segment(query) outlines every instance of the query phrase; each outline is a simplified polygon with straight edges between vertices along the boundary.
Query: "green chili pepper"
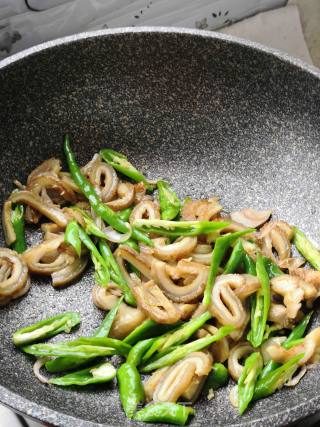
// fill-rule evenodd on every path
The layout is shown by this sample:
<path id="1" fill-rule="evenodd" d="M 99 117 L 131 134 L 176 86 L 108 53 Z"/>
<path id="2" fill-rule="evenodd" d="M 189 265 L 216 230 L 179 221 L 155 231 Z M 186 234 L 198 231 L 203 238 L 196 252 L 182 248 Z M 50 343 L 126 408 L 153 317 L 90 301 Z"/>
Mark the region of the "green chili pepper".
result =
<path id="1" fill-rule="evenodd" d="M 187 236 L 196 236 L 202 234 L 207 234 L 220 229 L 224 228 L 229 224 L 228 222 L 208 221 L 169 221 L 154 219 L 155 220 L 141 219 L 136 219 L 133 224 L 136 229 L 146 232 L 160 234 L 164 236 L 174 237 Z"/>
<path id="2" fill-rule="evenodd" d="M 160 350 L 165 350 L 175 345 L 181 344 L 188 340 L 192 335 L 212 317 L 211 313 L 207 311 L 199 316 L 191 319 L 187 322 L 181 325 L 176 331 L 170 332 L 168 336 L 162 346 L 161 346 Z"/>
<path id="3" fill-rule="evenodd" d="M 110 149 L 102 149 L 100 152 L 101 157 L 115 169 L 124 175 L 130 178 L 136 182 L 143 182 L 148 191 L 153 191 L 154 186 L 148 182 L 145 176 L 140 172 L 130 163 L 125 155 L 114 150 Z"/>
<path id="4" fill-rule="evenodd" d="M 239 410 L 240 414 L 243 414 L 252 399 L 254 394 L 255 386 L 257 379 L 262 369 L 263 365 L 263 360 L 261 354 L 258 352 L 254 352 L 246 359 L 245 364 L 238 382 L 237 390 L 238 394 L 238 402 Z"/>
<path id="5" fill-rule="evenodd" d="M 304 339 L 302 338 L 298 339 L 297 339 L 293 341 L 292 341 L 286 345 L 286 349 L 289 349 L 303 343 L 304 341 Z"/>
<path id="6" fill-rule="evenodd" d="M 245 230 L 225 235 L 218 237 L 215 243 L 214 248 L 212 253 L 211 262 L 207 283 L 205 288 L 203 301 L 204 305 L 208 306 L 211 301 L 211 294 L 212 290 L 218 271 L 219 267 L 228 248 L 242 236 L 255 231 L 254 229 L 247 229 Z"/>
<path id="7" fill-rule="evenodd" d="M 270 279 L 272 279 L 272 278 L 280 275 L 283 274 L 282 270 L 279 268 L 277 264 L 276 264 L 271 260 L 265 257 L 263 257 L 264 266 Z"/>
<path id="8" fill-rule="evenodd" d="M 180 211 L 181 203 L 179 199 L 176 194 L 172 188 L 167 182 L 163 180 L 159 180 L 157 183 L 158 192 L 159 196 L 160 207 L 161 217 L 162 220 L 172 220 L 177 217 Z"/>
<path id="9" fill-rule="evenodd" d="M 154 321 L 150 319 L 148 319 L 143 322 L 128 335 L 123 341 L 128 344 L 133 345 L 137 343 L 138 341 L 154 337 L 174 328 L 178 326 L 176 325 L 178 324 L 170 325 L 159 324 Z"/>
<path id="10" fill-rule="evenodd" d="M 262 378 L 260 377 L 257 382 L 254 393 L 253 399 L 256 400 L 266 397 L 272 394 L 277 390 L 281 388 L 292 376 L 299 366 L 298 363 L 304 356 L 303 354 L 298 354 L 292 358 L 287 362 L 274 370 L 270 372 Z"/>
<path id="11" fill-rule="evenodd" d="M 312 317 L 314 311 L 310 311 L 302 320 L 291 332 L 286 340 L 282 345 L 285 349 L 287 349 L 291 347 L 292 342 L 294 342 L 299 339 L 303 337 Z"/>
<path id="12" fill-rule="evenodd" d="M 51 373 L 65 371 L 76 368 L 85 364 L 88 362 L 88 358 L 72 357 L 57 357 L 57 358 L 47 361 L 45 365 L 46 369 Z M 123 297 L 121 297 L 111 310 L 107 314 L 101 324 L 94 333 L 92 337 L 101 338 L 108 337 L 111 328 L 120 306 L 123 300 Z"/>
<path id="13" fill-rule="evenodd" d="M 302 231 L 295 227 L 293 227 L 294 236 L 293 238 L 293 242 L 297 249 L 300 253 L 315 269 L 320 271 L 320 253 L 318 249 L 314 245 L 306 236 Z"/>
<path id="14" fill-rule="evenodd" d="M 118 217 L 123 221 L 125 222 L 129 222 L 128 221 L 133 209 L 132 207 L 129 207 L 127 208 L 117 212 Z"/>
<path id="15" fill-rule="evenodd" d="M 131 239 L 129 239 L 123 243 L 123 245 L 128 246 L 135 250 L 136 252 L 140 253 L 140 248 L 138 244 L 133 240 Z"/>
<path id="16" fill-rule="evenodd" d="M 227 263 L 224 268 L 223 274 L 227 274 L 234 273 L 237 269 L 241 263 L 243 258 L 244 253 L 244 249 L 240 238 L 236 243 L 233 249 L 230 257 Z"/>
<path id="17" fill-rule="evenodd" d="M 268 324 L 266 324 L 265 332 L 264 334 L 263 341 L 269 339 L 270 335 L 279 330 L 283 329 L 282 326 L 274 324 L 271 326 Z"/>
<path id="18" fill-rule="evenodd" d="M 79 228 L 78 224 L 75 220 L 71 220 L 68 224 L 65 231 L 65 242 L 66 242 L 71 245 L 79 257 L 81 256 L 81 241 L 79 235 Z"/>
<path id="19" fill-rule="evenodd" d="M 176 403 L 162 402 L 164 403 L 156 403 L 149 405 L 137 412 L 133 419 L 144 422 L 156 423 L 160 422 L 161 423 L 178 425 L 183 426 L 185 425 L 190 415 L 194 415 L 195 411 L 193 408 L 184 406 Z"/>
<path id="20" fill-rule="evenodd" d="M 66 135 L 64 141 L 64 151 L 71 175 L 73 180 L 88 200 L 95 213 L 116 230 L 122 233 L 128 232 L 128 228 L 125 222 L 109 207 L 103 203 L 102 203 L 93 186 L 85 177 L 77 164 L 73 153 L 71 149 L 68 135 Z M 150 246 L 153 246 L 153 242 L 149 237 L 137 230 L 133 229 L 132 232 L 132 237 Z"/>
<path id="21" fill-rule="evenodd" d="M 138 278 L 141 278 L 141 273 L 136 267 L 129 263 L 128 262 L 128 267 L 129 271 L 130 271 L 135 274 Z"/>
<path id="22" fill-rule="evenodd" d="M 171 365 L 180 360 L 192 352 L 198 351 L 206 347 L 228 335 L 235 329 L 233 326 L 224 326 L 219 328 L 215 335 L 207 336 L 194 341 L 187 344 L 176 347 L 173 351 L 154 361 L 152 361 L 148 364 L 142 367 L 141 371 L 146 373 L 167 366 Z"/>
<path id="23" fill-rule="evenodd" d="M 256 266 L 257 276 L 261 285 L 260 289 L 257 292 L 251 299 L 251 328 L 247 336 L 247 338 L 254 347 L 259 347 L 262 343 L 264 335 L 267 322 L 268 315 L 271 302 L 271 295 L 269 278 L 265 268 L 263 259 L 258 253 L 257 258 Z"/>
<path id="24" fill-rule="evenodd" d="M 302 320 L 291 332 L 287 338 L 282 345 L 286 350 L 297 344 L 297 341 L 303 337 L 311 319 L 313 313 L 311 310 Z M 274 361 L 270 360 L 265 366 L 260 375 L 259 379 L 263 379 L 265 377 L 271 372 L 281 366 L 280 364 Z"/>
<path id="25" fill-rule="evenodd" d="M 270 360 L 264 367 L 260 374 L 259 379 L 260 380 L 261 380 L 267 376 L 268 374 L 276 369 L 282 365 L 272 360 Z"/>
<path id="26" fill-rule="evenodd" d="M 80 225 L 74 220 L 71 220 L 68 224 L 65 231 L 65 241 L 71 245 L 79 254 L 79 245 L 81 253 L 81 242 L 89 249 L 93 263 L 95 267 L 95 278 L 98 284 L 102 286 L 107 286 L 110 280 L 110 274 L 108 266 L 105 260 L 101 255 L 93 242 Z"/>
<path id="27" fill-rule="evenodd" d="M 120 268 L 113 255 L 108 243 L 103 240 L 100 240 L 99 245 L 99 249 L 102 256 L 105 260 L 110 266 L 112 270 L 111 275 L 112 280 L 118 285 L 122 292 L 125 300 L 129 305 L 136 306 L 136 302 L 134 297 L 129 286 L 124 277 Z"/>
<path id="28" fill-rule="evenodd" d="M 222 363 L 214 363 L 212 367 L 212 369 L 208 375 L 204 387 L 204 392 L 207 393 L 211 390 L 214 391 L 226 385 L 229 379 L 229 375 L 228 370 Z"/>
<path id="29" fill-rule="evenodd" d="M 90 384 L 103 383 L 111 381 L 116 375 L 116 370 L 112 364 L 108 363 L 102 363 L 92 367 L 87 368 L 59 377 L 50 379 L 48 383 L 63 386 L 68 386 L 72 385 L 85 386 Z"/>
<path id="30" fill-rule="evenodd" d="M 178 328 L 177 329 L 173 329 L 173 331 L 169 331 L 164 334 L 160 336 L 156 337 L 154 341 L 150 347 L 143 356 L 142 358 L 142 362 L 145 363 L 160 349 L 172 332 L 176 331 Z"/>
<path id="31" fill-rule="evenodd" d="M 80 214 L 85 225 L 84 226 L 84 230 L 87 234 L 96 236 L 97 237 L 101 239 L 108 240 L 109 240 L 109 238 L 105 232 L 99 227 L 97 225 L 94 220 L 94 218 L 83 209 L 76 206 L 73 206 L 71 209 L 79 213 Z M 129 208 L 125 211 L 132 210 L 132 208 Z M 119 212 L 118 215 L 120 217 Z M 82 225 L 79 223 L 78 221 L 79 225 Z M 129 238 L 131 237 L 130 235 Z"/>
<path id="32" fill-rule="evenodd" d="M 94 334 L 93 337 L 100 338 L 108 337 L 110 331 L 119 309 L 123 301 L 123 297 L 121 297 L 108 313 L 105 317 L 101 324 L 97 329 Z"/>
<path id="33" fill-rule="evenodd" d="M 140 341 L 133 346 L 130 351 L 127 358 L 127 363 L 131 364 L 132 365 L 137 366 L 141 363 L 142 359 L 142 358 L 145 353 L 150 347 L 152 345 L 156 338 L 151 338 Z"/>
<path id="34" fill-rule="evenodd" d="M 118 355 L 127 356 L 131 348 L 132 347 L 117 339 L 105 338 L 90 338 L 82 337 L 73 341 L 48 344 L 35 344 L 23 347 L 22 350 L 27 353 L 37 356 L 74 356 L 84 358 L 93 358 L 103 356 L 118 354 Z"/>
<path id="35" fill-rule="evenodd" d="M 87 234 L 93 235 L 101 239 L 109 240 L 109 238 L 96 224 L 92 216 L 82 209 L 78 207 L 73 207 L 73 210 L 78 211 L 81 215 L 84 222 L 85 223 L 84 230 Z M 130 239 L 131 235 L 127 237 Z"/>
<path id="36" fill-rule="evenodd" d="M 186 341 L 202 326 L 213 316 L 207 311 L 199 316 L 200 317 L 193 318 L 187 322 L 182 324 L 172 331 L 170 331 L 159 337 L 154 341 L 152 345 L 142 358 L 143 362 L 146 362 L 154 353 L 158 352 L 161 354 L 168 349 L 174 346 L 181 344 Z"/>
<path id="37" fill-rule="evenodd" d="M 244 253 L 243 255 L 242 262 L 243 260 L 244 269 L 246 274 L 250 274 L 256 276 L 256 265 L 255 263 L 250 256 L 246 253 Z"/>
<path id="38" fill-rule="evenodd" d="M 128 335 L 124 338 L 123 342 L 132 345 L 136 344 L 138 341 L 155 336 L 157 333 L 158 324 L 154 321 L 150 319 L 147 319 L 144 321 Z"/>
<path id="39" fill-rule="evenodd" d="M 48 338 L 56 335 L 62 332 L 69 333 L 73 327 L 80 323 L 80 317 L 79 313 L 75 312 L 64 312 L 64 313 L 45 319 L 34 324 L 20 329 L 14 333 L 12 337 L 14 344 L 18 346 L 27 344 Z"/>
<path id="40" fill-rule="evenodd" d="M 148 364 L 153 363 L 158 360 L 177 349 L 180 346 L 173 346 L 169 348 L 158 353 L 157 353 L 150 358 L 150 360 L 147 360 Z M 143 365 L 144 366 L 146 364 L 143 356 L 141 365 Z"/>
<path id="41" fill-rule="evenodd" d="M 20 204 L 17 204 L 11 213 L 11 220 L 12 224 L 15 234 L 16 238 L 15 242 L 11 245 L 12 249 L 19 253 L 23 253 L 26 249 L 27 248 L 25 236 L 24 217 L 24 206 Z"/>
<path id="42" fill-rule="evenodd" d="M 144 402 L 145 398 L 143 386 L 141 380 L 140 374 L 135 366 L 129 363 L 125 363 L 120 366 L 117 372 L 117 378 L 121 403 L 125 413 L 128 418 L 133 418 L 136 411 L 138 405 Z"/>

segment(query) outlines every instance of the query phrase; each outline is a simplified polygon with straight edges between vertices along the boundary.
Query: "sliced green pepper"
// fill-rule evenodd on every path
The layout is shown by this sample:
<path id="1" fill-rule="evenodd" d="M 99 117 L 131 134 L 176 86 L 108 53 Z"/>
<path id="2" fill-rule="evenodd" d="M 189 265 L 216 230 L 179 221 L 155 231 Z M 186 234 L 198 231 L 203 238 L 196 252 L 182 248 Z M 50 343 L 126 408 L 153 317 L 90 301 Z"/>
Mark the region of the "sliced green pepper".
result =
<path id="1" fill-rule="evenodd" d="M 72 246 L 79 258 L 81 255 L 81 245 L 82 247 L 81 240 L 79 234 L 79 229 L 78 224 L 75 220 L 71 220 L 68 224 L 65 231 L 65 242 Z"/>
<path id="2" fill-rule="evenodd" d="M 293 238 L 293 242 L 297 249 L 300 253 L 315 269 L 320 271 L 320 253 L 318 249 L 314 245 L 306 236 L 305 234 L 296 227 L 293 227 L 294 236 Z"/>
<path id="3" fill-rule="evenodd" d="M 148 182 L 144 175 L 140 172 L 130 163 L 125 155 L 114 150 L 110 149 L 102 149 L 100 152 L 101 157 L 115 169 L 124 175 L 130 178 L 136 182 L 143 182 L 145 186 L 149 191 L 153 191 L 154 186 Z"/>
<path id="4" fill-rule="evenodd" d="M 202 234 L 207 234 L 224 228 L 230 224 L 228 222 L 208 221 L 168 221 L 156 219 L 152 220 L 144 219 L 136 219 L 133 224 L 135 228 L 144 232 L 160 234 L 164 236 L 174 237 L 187 236 L 196 236 Z"/>
<path id="5" fill-rule="evenodd" d="M 244 269 L 246 274 L 250 274 L 256 276 L 256 265 L 252 258 L 246 253 L 243 254 L 242 262 L 243 260 Z"/>
<path id="6" fill-rule="evenodd" d="M 101 324 L 97 329 L 94 334 L 93 337 L 99 338 L 103 338 L 108 337 L 110 331 L 119 309 L 123 301 L 123 297 L 122 296 L 107 314 Z"/>
<path id="7" fill-rule="evenodd" d="M 217 238 L 214 247 L 212 254 L 210 268 L 207 283 L 205 288 L 203 301 L 204 305 L 208 306 L 211 301 L 211 294 L 215 279 L 218 273 L 219 267 L 228 248 L 242 236 L 255 231 L 254 229 L 247 229 L 242 231 L 227 234 Z"/>
<path id="8" fill-rule="evenodd" d="M 123 244 L 123 245 L 128 246 L 135 250 L 136 252 L 140 253 L 140 248 L 138 244 L 134 240 L 130 239 L 126 241 Z"/>
<path id="9" fill-rule="evenodd" d="M 128 355 L 127 359 L 127 363 L 137 366 L 141 363 L 142 359 L 142 358 L 145 353 L 150 347 L 152 345 L 156 338 L 150 338 L 138 342 L 132 347 Z"/>
<path id="10" fill-rule="evenodd" d="M 166 341 L 172 332 L 170 331 L 166 332 L 166 333 L 155 338 L 154 342 L 152 344 L 145 354 L 144 354 L 142 359 L 142 363 L 146 363 L 152 356 L 160 350 L 162 346 Z M 172 331 L 178 330 L 178 329 L 179 328 L 175 329 Z"/>
<path id="11" fill-rule="evenodd" d="M 243 259 L 244 251 L 243 245 L 241 239 L 239 239 L 236 243 L 233 249 L 229 259 L 227 263 L 224 268 L 223 274 L 229 274 L 233 273 L 237 270 L 241 263 Z"/>
<path id="12" fill-rule="evenodd" d="M 117 214 L 120 219 L 125 222 L 128 222 L 133 209 L 132 207 L 129 207 L 127 208 L 117 212 Z"/>
<path id="13" fill-rule="evenodd" d="M 188 340 L 195 332 L 209 320 L 212 316 L 210 312 L 206 311 L 199 316 L 191 319 L 187 322 L 178 327 L 177 331 L 170 332 L 164 342 L 161 346 L 159 350 L 163 351 L 174 346 L 181 344 Z"/>
<path id="14" fill-rule="evenodd" d="M 204 387 L 204 392 L 207 393 L 211 390 L 214 391 L 226 385 L 229 379 L 229 375 L 228 370 L 222 363 L 214 363 L 212 367 L 212 369 L 208 375 Z"/>
<path id="15" fill-rule="evenodd" d="M 72 209 L 80 213 L 83 221 L 85 225 L 84 226 L 84 231 L 89 235 L 93 235 L 101 239 L 108 240 L 109 240 L 109 238 L 97 225 L 94 220 L 92 216 L 90 215 L 84 210 L 78 207 L 73 207 Z M 132 236 L 129 234 L 128 239 Z"/>
<path id="16" fill-rule="evenodd" d="M 195 410 L 193 408 L 184 406 L 176 403 L 162 402 L 164 403 L 155 403 L 147 406 L 135 414 L 134 419 L 138 421 L 154 423 L 159 423 L 157 422 L 168 424 L 166 423 L 177 425 L 184 426 L 188 420 L 189 416 L 195 414 Z"/>
<path id="17" fill-rule="evenodd" d="M 263 258 L 258 254 L 257 259 L 256 266 L 257 276 L 260 282 L 261 286 L 255 295 L 251 297 L 251 328 L 247 336 L 247 338 L 254 347 L 258 347 L 262 344 L 264 336 L 270 306 L 271 302 L 271 297 L 270 284 L 268 275 L 264 266 Z"/>
<path id="18" fill-rule="evenodd" d="M 291 332 L 286 340 L 282 345 L 285 349 L 291 348 L 292 347 L 292 343 L 302 338 L 305 334 L 305 332 L 310 322 L 311 318 L 313 314 L 313 311 L 310 311 L 301 321 Z"/>
<path id="19" fill-rule="evenodd" d="M 107 264 L 111 266 L 111 277 L 114 282 L 118 285 L 122 292 L 125 300 L 129 305 L 136 306 L 136 302 L 134 297 L 128 284 L 125 279 L 119 266 L 115 259 L 111 250 L 107 242 L 103 240 L 100 240 L 99 245 L 99 249 L 102 256 L 105 260 Z"/>
<path id="20" fill-rule="evenodd" d="M 154 321 L 150 319 L 147 319 L 143 322 L 128 335 L 123 341 L 128 344 L 133 345 L 137 343 L 138 341 L 154 337 L 160 335 L 169 330 L 171 330 L 177 327 L 177 324 L 171 325 L 158 324 Z"/>
<path id="21" fill-rule="evenodd" d="M 133 164 L 129 162 L 128 158 L 123 154 L 109 148 L 105 148 L 100 151 L 100 155 L 103 159 L 105 161 L 119 172 L 137 182 L 143 182 L 148 191 L 153 191 L 154 186 L 148 182 L 147 178 L 133 166 Z"/>
<path id="22" fill-rule="evenodd" d="M 88 359 L 79 357 L 57 357 L 57 358 L 47 361 L 45 365 L 46 369 L 51 373 L 65 371 L 78 368 L 78 367 L 88 363 Z M 120 306 L 123 300 L 122 296 L 115 305 L 107 314 L 101 324 L 94 333 L 92 337 L 102 338 L 104 337 L 108 337 L 111 328 Z"/>
<path id="23" fill-rule="evenodd" d="M 313 312 L 314 311 L 310 311 L 302 320 L 291 332 L 287 338 L 282 345 L 286 350 L 297 344 L 297 341 L 301 339 L 305 334 L 305 332 L 310 322 Z M 272 360 L 270 360 L 265 366 L 262 371 L 260 375 L 259 379 L 263 379 L 265 377 L 271 372 L 281 366 L 280 364 Z"/>
<path id="24" fill-rule="evenodd" d="M 180 211 L 181 203 L 179 199 L 176 194 L 172 188 L 167 182 L 163 180 L 159 180 L 157 183 L 158 192 L 159 196 L 160 207 L 161 217 L 162 220 L 172 220 L 177 217 Z"/>
<path id="25" fill-rule="evenodd" d="M 117 354 L 123 356 L 127 356 L 131 348 L 132 347 L 117 339 L 105 338 L 88 338 L 82 337 L 73 341 L 48 344 L 35 344 L 23 347 L 22 350 L 27 353 L 37 356 L 74 356 L 84 358 L 92 358 Z"/>
<path id="26" fill-rule="evenodd" d="M 264 338 L 263 336 L 263 341 L 265 341 L 270 338 L 271 334 L 280 330 L 283 329 L 282 326 L 275 324 L 271 325 L 267 324 L 265 329 Z"/>
<path id="27" fill-rule="evenodd" d="M 213 316 L 207 311 L 206 312 L 195 318 L 190 319 L 188 322 L 182 324 L 172 331 L 167 332 L 163 335 L 158 337 L 153 343 L 149 349 L 142 358 L 143 362 L 146 362 L 153 354 L 157 352 L 161 354 L 169 349 L 174 346 L 181 344 L 186 341 L 202 326 Z"/>
<path id="28" fill-rule="evenodd" d="M 23 253 L 26 249 L 27 247 L 25 235 L 24 214 L 24 206 L 18 203 L 12 211 L 11 216 L 11 220 L 12 224 L 15 234 L 16 238 L 15 242 L 11 245 L 12 249 L 19 253 Z"/>
<path id="29" fill-rule="evenodd" d="M 246 359 L 245 364 L 238 382 L 237 390 L 238 394 L 238 405 L 240 414 L 243 414 L 253 397 L 256 383 L 258 377 L 262 369 L 263 365 L 263 360 L 261 354 L 258 352 L 254 352 Z"/>
<path id="30" fill-rule="evenodd" d="M 88 200 L 95 213 L 116 230 L 122 233 L 128 233 L 128 226 L 110 207 L 102 203 L 93 186 L 84 176 L 76 162 L 75 157 L 71 149 L 68 135 L 66 135 L 64 141 L 64 150 L 66 158 L 72 178 L 75 183 Z M 154 246 L 152 240 L 146 235 L 137 230 L 133 229 L 132 232 L 132 237 L 150 246 Z"/>
<path id="31" fill-rule="evenodd" d="M 173 351 L 154 361 L 151 361 L 148 365 L 142 366 L 141 371 L 147 373 L 163 367 L 171 365 L 175 363 L 183 358 L 192 352 L 198 351 L 206 347 L 228 335 L 235 329 L 233 326 L 224 326 L 219 328 L 215 335 L 207 336 L 194 341 L 187 344 L 176 347 Z"/>
<path id="32" fill-rule="evenodd" d="M 71 245 L 79 254 L 79 246 L 81 251 L 81 242 L 89 249 L 93 263 L 95 267 L 95 279 L 97 283 L 101 286 L 108 286 L 110 279 L 110 273 L 109 268 L 106 262 L 99 252 L 94 243 L 79 224 L 75 220 L 71 220 L 68 224 L 65 231 L 65 241 Z"/>
<path id="33" fill-rule="evenodd" d="M 303 354 L 298 354 L 289 360 L 289 361 L 270 372 L 262 378 L 259 378 L 255 388 L 253 399 L 256 400 L 266 397 L 272 394 L 277 390 L 281 388 L 292 376 L 299 366 L 298 363 L 304 356 Z"/>
<path id="34" fill-rule="evenodd" d="M 263 257 L 263 260 L 265 268 L 269 277 L 269 279 L 273 279 L 272 278 L 280 275 L 283 274 L 282 270 L 279 268 L 277 264 L 276 264 L 271 260 L 269 258 Z"/>
<path id="35" fill-rule="evenodd" d="M 85 386 L 91 384 L 103 383 L 111 381 L 116 375 L 116 370 L 112 364 L 107 362 L 105 363 L 99 364 L 93 367 L 86 368 L 60 377 L 50 379 L 48 383 L 63 386 L 68 386 L 72 385 Z"/>
<path id="36" fill-rule="evenodd" d="M 80 317 L 79 313 L 75 312 L 64 312 L 64 313 L 45 319 L 34 324 L 20 329 L 14 333 L 12 337 L 15 345 L 18 346 L 27 344 L 42 340 L 56 335 L 62 332 L 70 333 L 71 329 L 80 323 Z"/>
<path id="37" fill-rule="evenodd" d="M 144 402 L 145 398 L 144 390 L 142 384 L 140 375 L 136 367 L 129 363 L 125 363 L 120 366 L 117 372 L 117 378 L 121 403 L 125 413 L 128 418 L 133 418 L 136 411 L 138 405 Z"/>

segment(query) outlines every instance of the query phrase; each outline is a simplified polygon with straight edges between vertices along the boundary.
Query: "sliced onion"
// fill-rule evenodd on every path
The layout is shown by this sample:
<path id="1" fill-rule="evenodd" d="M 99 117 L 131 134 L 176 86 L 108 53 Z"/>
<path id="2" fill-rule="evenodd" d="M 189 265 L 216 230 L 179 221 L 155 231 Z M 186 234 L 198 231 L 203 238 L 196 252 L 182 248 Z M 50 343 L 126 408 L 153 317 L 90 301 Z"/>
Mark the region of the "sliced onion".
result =
<path id="1" fill-rule="evenodd" d="M 307 370 L 307 368 L 304 364 L 304 366 L 302 366 L 299 373 L 293 377 L 288 381 L 284 384 L 284 385 L 288 387 L 292 387 L 297 385 L 301 379 L 305 374 Z"/>
<path id="2" fill-rule="evenodd" d="M 16 235 L 12 224 L 11 217 L 12 207 L 12 203 L 9 199 L 4 203 L 2 211 L 2 221 L 3 229 L 5 237 L 6 244 L 7 246 L 11 246 L 16 240 Z"/>
<path id="3" fill-rule="evenodd" d="M 22 184 L 19 180 L 15 179 L 13 182 L 18 189 L 21 190 L 25 190 L 26 188 L 26 186 Z"/>
<path id="4" fill-rule="evenodd" d="M 128 229 L 128 232 L 124 234 L 122 233 L 120 233 L 112 228 L 111 226 L 104 228 L 103 232 L 106 234 L 108 240 L 115 243 L 123 243 L 127 241 L 131 237 L 132 233 L 132 229 L 131 225 L 127 222 L 125 223 Z"/>
<path id="5" fill-rule="evenodd" d="M 105 226 L 105 225 L 102 219 L 99 215 L 96 215 L 96 214 L 92 208 L 90 210 L 92 218 L 94 219 L 94 222 L 97 226 L 98 227 L 102 230 Z"/>
<path id="6" fill-rule="evenodd" d="M 268 349 L 270 346 L 277 345 L 281 345 L 286 339 L 286 337 L 278 337 L 274 336 L 265 341 L 260 348 L 263 359 L 265 364 L 266 364 L 272 359 L 268 351 Z"/>
<path id="7" fill-rule="evenodd" d="M 229 396 L 230 401 L 233 407 L 238 408 L 238 390 L 237 386 L 235 386 L 231 388 Z"/>
<path id="8" fill-rule="evenodd" d="M 40 382 L 45 383 L 49 383 L 49 380 L 45 376 L 41 374 L 40 370 L 45 364 L 49 359 L 48 357 L 44 357 L 42 358 L 38 358 L 34 364 L 33 367 L 33 371 L 36 377 Z"/>
<path id="9" fill-rule="evenodd" d="M 307 365 L 305 365 L 307 369 L 308 370 L 312 370 L 318 368 L 319 364 L 318 366 L 318 363 L 311 363 Z"/>
<path id="10" fill-rule="evenodd" d="M 210 401 L 211 400 L 215 397 L 215 393 L 213 389 L 214 388 L 210 388 L 207 395 L 207 399 Z"/>

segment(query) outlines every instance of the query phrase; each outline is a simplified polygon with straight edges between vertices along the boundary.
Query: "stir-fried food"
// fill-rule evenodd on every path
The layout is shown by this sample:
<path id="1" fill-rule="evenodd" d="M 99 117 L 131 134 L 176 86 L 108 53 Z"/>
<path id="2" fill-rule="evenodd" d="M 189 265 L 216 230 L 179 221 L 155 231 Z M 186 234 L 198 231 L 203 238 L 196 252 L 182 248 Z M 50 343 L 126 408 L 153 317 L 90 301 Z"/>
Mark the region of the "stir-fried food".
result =
<path id="1" fill-rule="evenodd" d="M 45 161 L 30 173 L 24 186 L 20 182 L 4 204 L 2 216 L 5 239 L 8 248 L 0 248 L 0 305 L 8 304 L 28 292 L 33 275 L 49 276 L 53 287 L 61 287 L 77 283 L 90 261 L 94 268 L 92 279 L 92 302 L 98 309 L 108 312 L 100 327 L 89 336 L 51 343 L 43 341 L 60 333 L 69 332 L 81 322 L 78 312 L 65 312 L 24 327 L 13 334 L 13 343 L 24 352 L 35 357 L 34 373 L 42 383 L 60 386 L 96 384 L 117 380 L 122 406 L 127 418 L 148 422 L 167 422 L 183 426 L 195 411 L 186 405 L 195 404 L 198 398 L 213 399 L 217 389 L 232 381 L 236 382 L 230 394 L 230 401 L 242 414 L 252 402 L 270 395 L 284 386 L 295 386 L 310 367 L 319 361 L 320 347 L 320 327 L 308 330 L 314 304 L 320 296 L 320 252 L 302 231 L 282 220 L 273 220 L 271 210 L 258 210 L 248 207 L 226 214 L 218 197 L 198 200 L 180 200 L 173 187 L 162 178 L 153 184 L 122 154 L 110 149 L 102 149 L 85 166 L 79 167 L 66 135 L 64 149 L 69 171 L 62 171 L 61 160 L 53 158 Z M 44 237 L 36 246 L 28 247 L 25 236 L 25 222 L 41 228 Z M 121 366 L 114 366 L 109 358 L 117 354 L 122 362 Z"/>

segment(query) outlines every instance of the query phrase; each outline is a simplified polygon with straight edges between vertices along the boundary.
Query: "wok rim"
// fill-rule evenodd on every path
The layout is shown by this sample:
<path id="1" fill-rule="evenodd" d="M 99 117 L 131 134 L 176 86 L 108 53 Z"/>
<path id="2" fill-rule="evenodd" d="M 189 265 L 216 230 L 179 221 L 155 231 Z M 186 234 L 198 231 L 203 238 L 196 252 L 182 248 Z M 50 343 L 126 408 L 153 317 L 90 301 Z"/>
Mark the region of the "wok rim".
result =
<path id="1" fill-rule="evenodd" d="M 165 27 L 143 26 L 141 27 L 124 27 L 112 29 L 106 29 L 83 32 L 51 40 L 31 47 L 10 56 L 0 61 L 0 78 L 3 70 L 28 57 L 51 48 L 87 39 L 101 38 L 100 37 L 126 34 L 145 33 L 154 33 L 180 35 L 186 35 L 220 40 L 247 47 L 259 52 L 265 53 L 289 64 L 320 79 L 320 69 L 288 54 L 277 49 L 268 47 L 261 44 L 237 37 L 217 32 L 193 29 L 172 27 Z M 0 384 L 0 403 L 17 413 L 35 420 L 57 426 L 81 427 L 114 426 L 111 424 L 103 423 L 103 424 L 77 418 L 63 412 L 43 406 L 9 390 Z M 297 422 L 315 415 L 320 419 L 320 394 L 307 402 L 303 402 L 293 408 L 289 407 L 284 411 L 277 414 L 273 414 L 268 417 L 268 422 L 271 422 L 279 426 Z M 242 421 L 227 425 L 230 427 L 253 426 L 258 426 L 266 417 Z M 308 408 L 308 414 L 302 416 L 301 408 Z"/>

